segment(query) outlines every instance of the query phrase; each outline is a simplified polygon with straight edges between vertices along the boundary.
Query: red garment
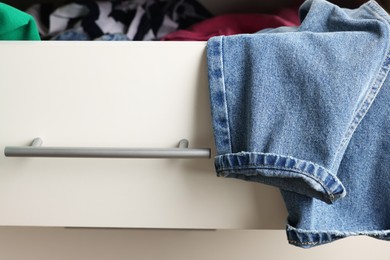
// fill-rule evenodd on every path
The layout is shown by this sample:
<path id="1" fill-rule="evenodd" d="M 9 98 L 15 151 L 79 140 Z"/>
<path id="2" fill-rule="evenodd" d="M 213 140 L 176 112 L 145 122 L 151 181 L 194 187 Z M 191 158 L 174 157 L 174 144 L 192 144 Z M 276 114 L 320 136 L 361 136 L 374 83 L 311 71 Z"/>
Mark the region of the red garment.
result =
<path id="1" fill-rule="evenodd" d="M 297 9 L 284 9 L 275 15 L 267 14 L 230 14 L 217 16 L 198 23 L 184 30 L 179 30 L 171 33 L 162 38 L 161 40 L 172 41 L 206 41 L 213 36 L 224 35 L 228 35 L 248 33 L 253 33 L 266 28 L 274 28 L 282 26 L 290 26 L 299 25 L 300 22 Z"/>

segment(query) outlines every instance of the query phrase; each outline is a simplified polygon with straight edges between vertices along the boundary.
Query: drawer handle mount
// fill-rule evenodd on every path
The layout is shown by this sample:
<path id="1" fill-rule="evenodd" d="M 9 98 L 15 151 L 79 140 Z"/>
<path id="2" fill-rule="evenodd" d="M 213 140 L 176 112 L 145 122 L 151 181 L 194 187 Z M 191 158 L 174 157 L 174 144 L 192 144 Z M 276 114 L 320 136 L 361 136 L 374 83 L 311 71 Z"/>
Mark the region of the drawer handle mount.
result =
<path id="1" fill-rule="evenodd" d="M 91 147 L 42 147 L 43 142 L 41 138 L 35 138 L 32 142 L 30 146 L 9 146 L 5 147 L 4 152 L 5 156 L 10 157 L 53 157 L 76 158 L 155 158 L 159 159 L 168 158 L 211 158 L 211 150 L 208 148 L 188 148 L 189 142 L 185 139 L 180 140 L 177 148 L 113 148 Z"/>

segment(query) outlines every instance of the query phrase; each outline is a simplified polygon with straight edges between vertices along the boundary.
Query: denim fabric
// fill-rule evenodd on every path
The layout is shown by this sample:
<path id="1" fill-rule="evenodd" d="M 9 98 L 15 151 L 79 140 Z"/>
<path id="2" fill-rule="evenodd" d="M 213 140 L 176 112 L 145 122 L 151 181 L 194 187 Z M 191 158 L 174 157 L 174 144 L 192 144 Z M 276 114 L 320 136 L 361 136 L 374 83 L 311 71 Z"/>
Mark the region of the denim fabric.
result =
<path id="1" fill-rule="evenodd" d="M 390 17 L 376 2 L 371 1 L 354 10 L 340 8 L 323 0 L 309 0 L 300 7 L 301 26 L 297 27 L 284 27 L 262 31 L 257 34 L 214 37 L 208 41 L 207 55 L 208 61 L 211 109 L 217 153 L 215 164 L 218 176 L 230 177 L 273 185 L 281 188 L 289 215 L 287 232 L 290 243 L 302 247 L 310 247 L 352 235 L 367 235 L 390 241 L 390 163 L 388 159 L 390 152 L 390 82 L 387 78 L 390 67 Z"/>
<path id="2" fill-rule="evenodd" d="M 63 41 L 84 41 L 91 40 L 91 39 L 88 34 L 79 30 L 68 30 L 59 34 L 52 38 L 52 40 Z M 119 33 L 114 33 L 116 34 L 105 34 L 97 38 L 96 38 L 92 40 L 101 41 L 127 41 L 131 40 L 127 37 L 127 35 Z"/>
<path id="3" fill-rule="evenodd" d="M 51 40 L 64 41 L 83 41 L 90 40 L 90 37 L 85 32 L 74 30 L 67 30 L 53 37 Z"/>

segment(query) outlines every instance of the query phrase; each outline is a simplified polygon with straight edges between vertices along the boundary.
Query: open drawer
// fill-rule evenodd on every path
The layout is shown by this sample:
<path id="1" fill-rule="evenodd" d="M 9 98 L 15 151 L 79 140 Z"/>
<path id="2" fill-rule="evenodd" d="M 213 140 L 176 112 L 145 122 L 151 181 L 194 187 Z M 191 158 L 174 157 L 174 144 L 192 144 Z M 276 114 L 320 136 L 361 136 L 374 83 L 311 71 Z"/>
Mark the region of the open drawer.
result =
<path id="1" fill-rule="evenodd" d="M 43 140 L 43 147 L 72 147 L 125 148 L 129 147 L 154 148 L 175 148 L 182 137 L 188 139 L 190 148 L 211 148 L 211 158 L 167 158 L 163 159 L 149 158 L 59 158 L 7 157 L 2 153 L 0 159 L 0 226 L 62 226 L 85 227 L 162 228 L 216 229 L 227 228 L 283 228 L 286 214 L 278 189 L 257 184 L 215 177 L 213 159 L 214 150 L 208 96 L 205 42 L 4 42 L 0 42 L 0 149 L 10 146 L 29 146 L 34 138 L 39 137 Z"/>

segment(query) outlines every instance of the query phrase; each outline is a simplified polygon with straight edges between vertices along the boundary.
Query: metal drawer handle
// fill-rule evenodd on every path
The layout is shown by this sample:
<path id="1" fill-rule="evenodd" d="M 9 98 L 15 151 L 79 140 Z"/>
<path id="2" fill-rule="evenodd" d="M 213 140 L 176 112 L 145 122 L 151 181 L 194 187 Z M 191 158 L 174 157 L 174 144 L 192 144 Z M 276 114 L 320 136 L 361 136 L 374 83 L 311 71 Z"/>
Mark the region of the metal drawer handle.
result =
<path id="1" fill-rule="evenodd" d="M 171 148 L 167 149 L 161 148 L 112 148 L 90 147 L 42 147 L 43 142 L 41 138 L 35 138 L 30 146 L 23 146 L 19 147 L 13 146 L 6 146 L 4 152 L 5 156 L 10 157 L 54 157 L 77 158 L 211 158 L 211 152 L 209 148 L 201 148 L 193 149 L 188 147 L 189 142 L 185 139 L 180 140 L 178 148 Z"/>

